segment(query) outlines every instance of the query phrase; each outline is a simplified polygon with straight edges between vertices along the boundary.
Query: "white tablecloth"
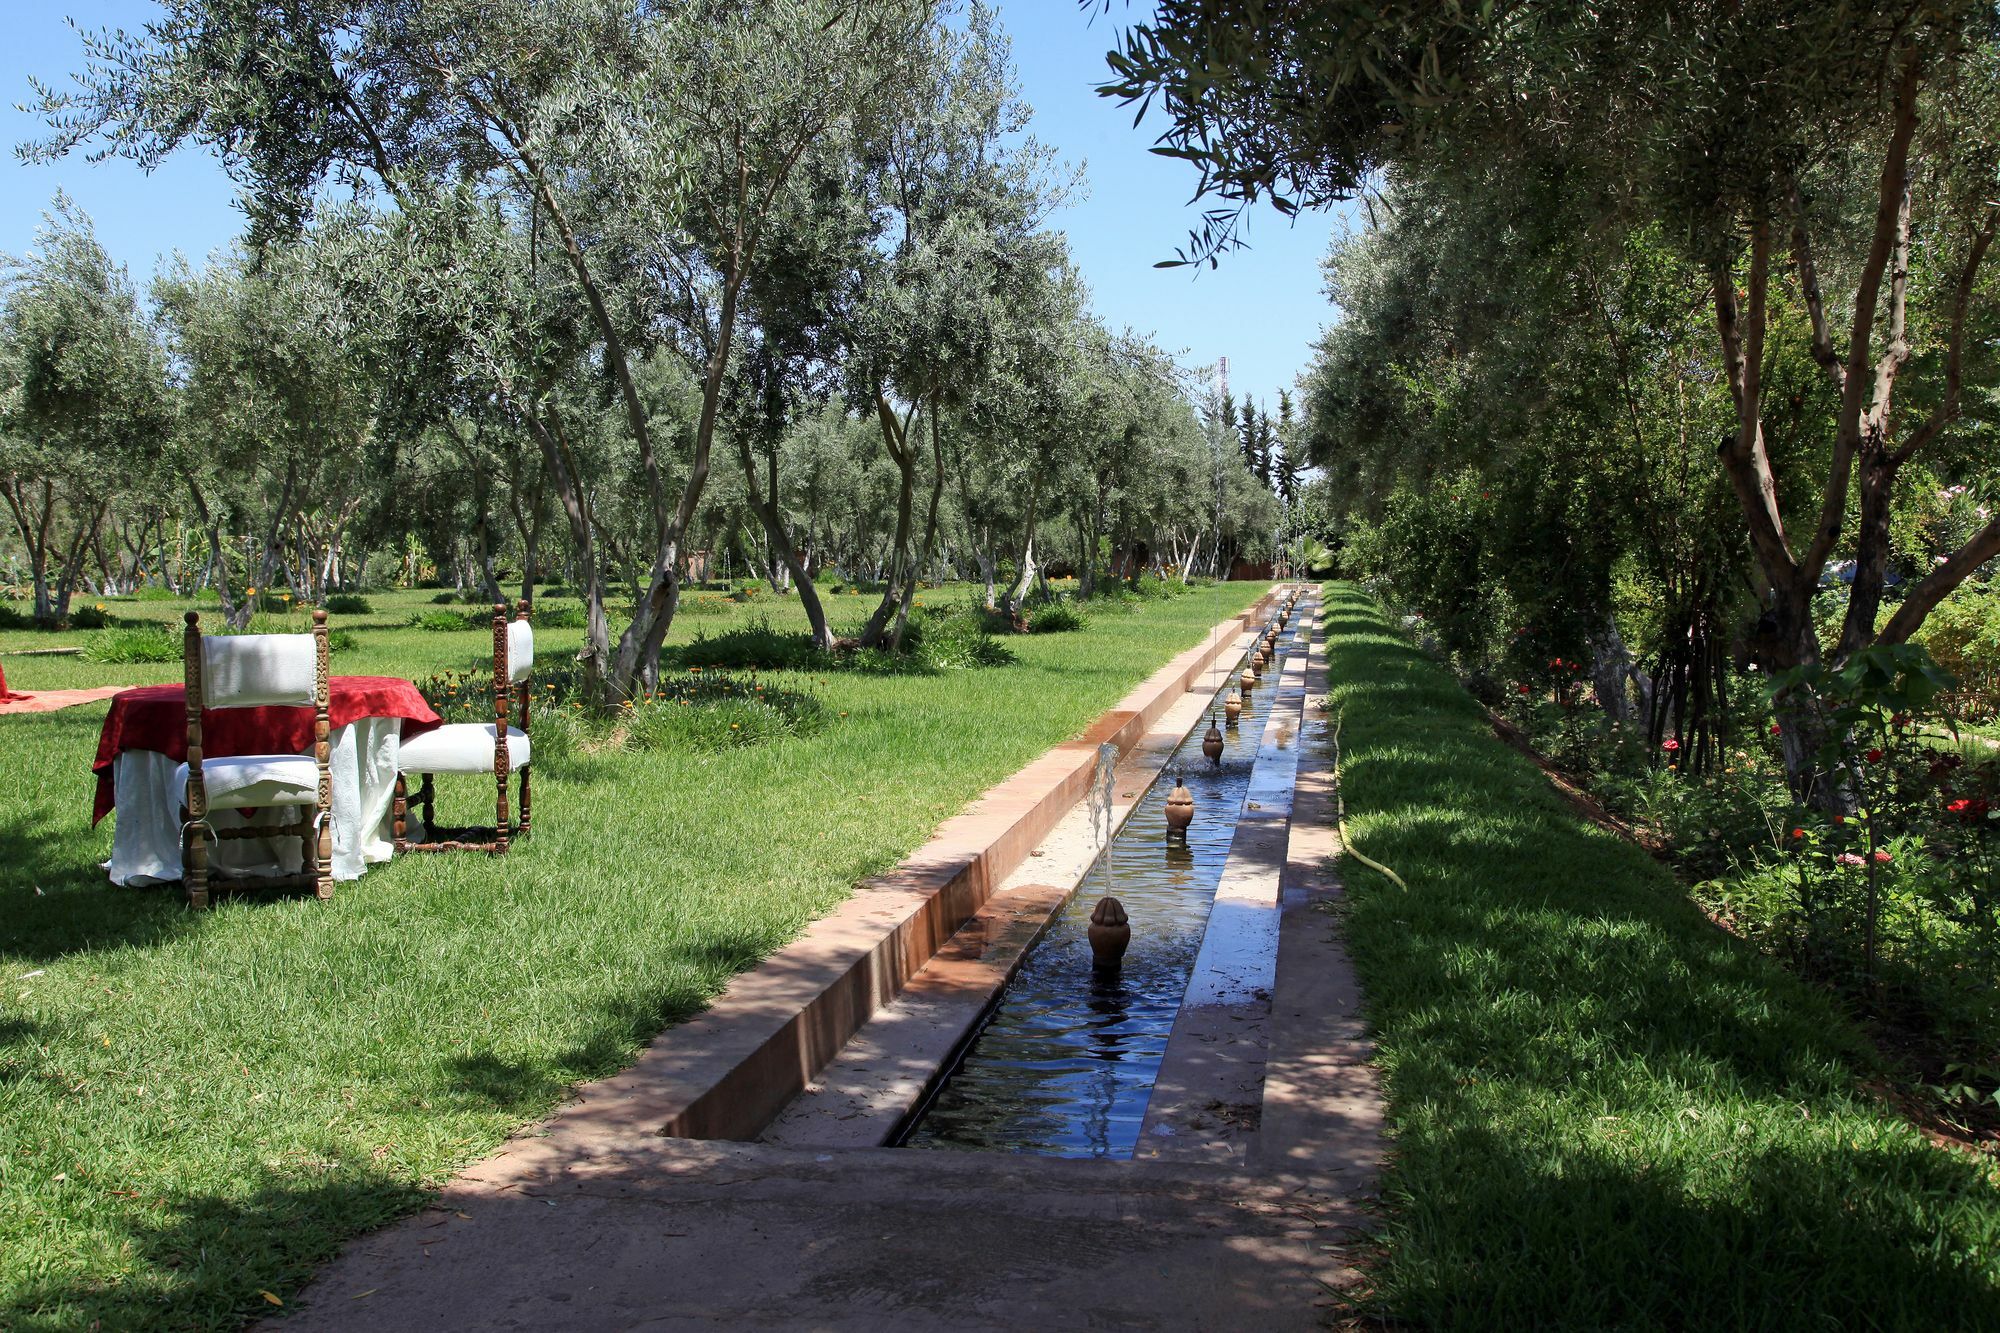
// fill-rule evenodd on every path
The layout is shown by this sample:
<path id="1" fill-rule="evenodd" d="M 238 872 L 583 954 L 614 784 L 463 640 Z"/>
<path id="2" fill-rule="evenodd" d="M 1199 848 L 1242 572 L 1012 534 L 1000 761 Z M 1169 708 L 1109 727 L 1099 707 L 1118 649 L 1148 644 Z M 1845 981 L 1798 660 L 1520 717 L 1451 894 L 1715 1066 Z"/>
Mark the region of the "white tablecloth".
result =
<path id="1" fill-rule="evenodd" d="M 365 718 L 332 730 L 330 763 L 333 794 L 333 877 L 337 880 L 358 880 L 368 864 L 390 860 L 393 850 L 392 808 L 402 719 Z M 158 751 L 126 750 L 114 760 L 115 830 L 111 860 L 105 865 L 115 885 L 143 885 L 182 878 L 178 800 L 173 781 L 178 762 Z M 302 862 L 301 839 L 230 838 L 210 845 L 210 871 L 219 876 L 299 872 Z M 210 821 L 217 829 L 242 826 L 246 821 L 233 809 L 211 810 Z M 251 822 L 273 822 L 274 811 L 255 812 Z"/>

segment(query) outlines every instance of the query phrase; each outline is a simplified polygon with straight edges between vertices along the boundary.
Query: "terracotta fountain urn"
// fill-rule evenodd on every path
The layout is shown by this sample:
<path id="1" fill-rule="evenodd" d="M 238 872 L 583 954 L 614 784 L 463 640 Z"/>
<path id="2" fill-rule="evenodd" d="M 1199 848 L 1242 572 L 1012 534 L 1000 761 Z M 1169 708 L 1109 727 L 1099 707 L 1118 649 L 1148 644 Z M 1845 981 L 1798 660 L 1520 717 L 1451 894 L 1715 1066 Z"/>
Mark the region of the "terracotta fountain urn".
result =
<path id="1" fill-rule="evenodd" d="M 1169 841 L 1184 841 L 1195 813 L 1195 803 L 1191 792 L 1185 786 L 1184 775 L 1176 773 L 1176 785 L 1169 795 L 1165 805 L 1165 815 Z"/>
<path id="2" fill-rule="evenodd" d="M 1232 690 L 1225 700 L 1224 705 L 1225 718 L 1228 724 L 1233 727 L 1237 724 L 1243 709 L 1243 699 L 1240 691 Z"/>
<path id="3" fill-rule="evenodd" d="M 1258 679 L 1254 671 L 1247 664 L 1240 677 L 1240 688 L 1246 693 L 1256 685 Z"/>
<path id="4" fill-rule="evenodd" d="M 1096 906 L 1091 915 L 1087 931 L 1087 936 L 1096 966 L 1100 968 L 1118 968 L 1130 942 L 1131 930 L 1126 912 L 1117 898 L 1106 895 Z"/>
<path id="5" fill-rule="evenodd" d="M 1224 739 L 1211 714 L 1210 724 L 1205 733 L 1201 744 L 1202 754 L 1214 765 L 1219 766 L 1224 747 Z"/>

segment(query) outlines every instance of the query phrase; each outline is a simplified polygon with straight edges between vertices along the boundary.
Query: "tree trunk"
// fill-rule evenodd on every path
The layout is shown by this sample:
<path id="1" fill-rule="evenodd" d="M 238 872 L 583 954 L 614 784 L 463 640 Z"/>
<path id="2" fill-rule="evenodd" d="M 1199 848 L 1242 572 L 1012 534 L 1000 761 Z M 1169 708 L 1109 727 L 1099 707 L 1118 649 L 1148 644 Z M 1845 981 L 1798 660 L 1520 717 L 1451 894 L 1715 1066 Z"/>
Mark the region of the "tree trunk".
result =
<path id="1" fill-rule="evenodd" d="M 898 612 L 909 557 L 913 523 L 915 472 L 915 455 L 908 445 L 908 429 L 917 409 L 915 403 L 900 421 L 885 397 L 877 391 L 877 416 L 887 449 L 898 470 L 899 484 L 894 542 L 881 599 L 864 628 L 859 640 L 864 647 L 880 647 L 891 618 Z"/>
<path id="2" fill-rule="evenodd" d="M 812 576 L 791 539 L 778 510 L 774 470 L 770 494 L 761 494 L 747 434 L 739 433 L 737 442 L 739 460 L 744 470 L 748 500 L 763 525 L 768 544 L 782 568 L 794 575 L 802 606 L 806 614 L 813 645 L 820 650 L 830 650 L 834 642 L 825 612 Z"/>
<path id="3" fill-rule="evenodd" d="M 1029 503 L 1025 523 L 1018 571 L 1015 581 L 1003 600 L 1003 611 L 1013 619 L 1020 615 L 1030 591 L 1035 585 L 1037 573 L 1034 557 L 1034 547 L 1038 515 L 1039 483 L 1031 486 Z"/>
<path id="4" fill-rule="evenodd" d="M 920 574 L 928 565 L 933 555 L 938 531 L 938 520 L 941 497 L 944 486 L 944 472 L 936 408 L 927 419 L 932 440 L 933 476 L 921 553 L 906 578 L 900 599 L 891 645 L 892 651 L 900 651 L 904 640 L 907 622 Z"/>

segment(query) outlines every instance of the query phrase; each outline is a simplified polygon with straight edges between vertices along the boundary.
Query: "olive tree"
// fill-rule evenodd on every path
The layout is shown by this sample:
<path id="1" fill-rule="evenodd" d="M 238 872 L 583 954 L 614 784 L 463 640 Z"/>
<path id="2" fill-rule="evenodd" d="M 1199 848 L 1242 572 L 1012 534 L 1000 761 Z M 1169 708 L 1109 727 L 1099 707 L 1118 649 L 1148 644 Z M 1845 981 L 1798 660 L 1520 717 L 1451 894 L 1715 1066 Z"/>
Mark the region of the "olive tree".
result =
<path id="1" fill-rule="evenodd" d="M 162 361 L 126 271 L 112 263 L 88 219 L 66 196 L 58 195 L 28 254 L 6 260 L 0 275 L 0 496 L 28 557 L 36 624 L 52 628 L 67 621 L 71 597 L 113 504 L 150 490 L 165 431 L 166 409 Z"/>
<path id="2" fill-rule="evenodd" d="M 86 67 L 72 89 L 43 88 L 40 106 L 54 133 L 31 151 L 52 156 L 88 143 L 151 163 L 186 141 L 212 148 L 247 186 L 254 236 L 294 233 L 310 221 L 330 180 L 427 214 L 451 200 L 463 217 L 479 209 L 528 235 L 519 253 L 560 273 L 594 340 L 591 357 L 611 383 L 643 482 L 649 521 L 646 587 L 614 646 L 595 577 L 582 664 L 600 702 L 610 704 L 645 687 L 679 599 L 687 533 L 705 489 L 746 283 L 779 195 L 809 148 L 904 77 L 931 12 L 928 0 L 690 0 L 661 6 L 632 0 L 439 0 L 416 7 L 393 0 L 172 0 L 139 32 L 89 37 Z M 701 405 L 684 468 L 673 468 L 640 385 L 638 366 L 660 346 L 688 359 L 700 383 Z M 585 487 L 550 423 L 517 383 L 502 393 L 536 438 L 587 572 L 598 566 Z"/>

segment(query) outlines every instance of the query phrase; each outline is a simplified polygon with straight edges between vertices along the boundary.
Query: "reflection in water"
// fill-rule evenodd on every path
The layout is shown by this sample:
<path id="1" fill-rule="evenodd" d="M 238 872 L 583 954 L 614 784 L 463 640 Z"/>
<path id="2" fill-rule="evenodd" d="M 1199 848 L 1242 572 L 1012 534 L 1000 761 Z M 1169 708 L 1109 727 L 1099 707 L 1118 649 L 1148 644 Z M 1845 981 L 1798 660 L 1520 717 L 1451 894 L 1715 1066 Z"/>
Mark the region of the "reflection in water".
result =
<path id="1" fill-rule="evenodd" d="M 1176 753 L 1198 808 L 1186 845 L 1166 844 L 1164 807 L 1171 780 L 1156 781 L 1115 841 L 1115 882 L 1107 878 L 1101 858 L 1031 952 L 980 1033 L 903 1140 L 910 1147 L 1015 1151 L 1078 1157 L 1128 1157 L 1136 1144 L 1148 1099 L 1200 947 L 1214 892 L 1226 859 L 1277 683 L 1276 665 L 1247 698 L 1240 725 L 1226 731 L 1221 767 L 1211 767 L 1199 753 L 1206 712 Z M 1086 936 L 1090 911 L 1105 893 L 1120 898 L 1134 930 L 1121 970 L 1095 969 Z M 1281 651 L 1292 647 L 1293 634 L 1281 638 Z"/>

